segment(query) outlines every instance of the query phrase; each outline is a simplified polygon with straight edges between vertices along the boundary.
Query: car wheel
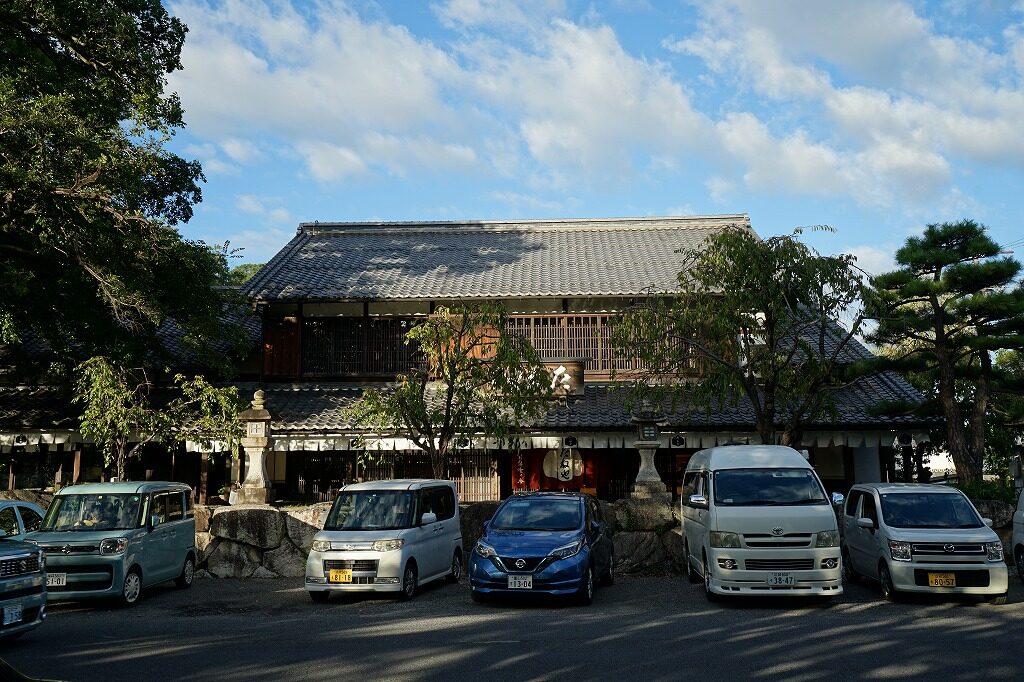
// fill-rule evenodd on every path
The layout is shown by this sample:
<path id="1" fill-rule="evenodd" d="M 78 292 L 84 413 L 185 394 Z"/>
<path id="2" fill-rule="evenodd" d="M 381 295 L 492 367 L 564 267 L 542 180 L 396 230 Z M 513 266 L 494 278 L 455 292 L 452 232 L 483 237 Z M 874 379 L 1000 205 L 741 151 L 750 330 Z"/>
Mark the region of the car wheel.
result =
<path id="1" fill-rule="evenodd" d="M 1018 576 L 1024 582 L 1024 546 L 1019 546 L 1015 548 L 1014 555 L 1014 559 Z"/>
<path id="2" fill-rule="evenodd" d="M 122 606 L 130 606 L 135 604 L 139 600 L 142 590 L 142 580 L 140 571 L 136 568 L 132 568 L 126 575 L 124 579 L 121 592 L 119 596 L 119 604 Z"/>
<path id="3" fill-rule="evenodd" d="M 610 586 L 614 584 L 614 574 L 613 570 L 614 562 L 614 553 L 609 559 L 607 570 L 602 580 L 602 585 L 606 586 Z"/>
<path id="4" fill-rule="evenodd" d="M 453 556 L 448 581 L 452 583 L 458 583 L 462 576 L 463 572 L 463 563 L 461 550 L 456 550 Z"/>
<path id="5" fill-rule="evenodd" d="M 1007 601 L 1007 593 L 1003 593 L 1003 594 L 992 597 L 989 599 L 989 603 L 993 605 L 1005 605 Z"/>
<path id="6" fill-rule="evenodd" d="M 692 557 L 689 550 L 688 544 L 684 544 L 684 553 L 686 564 L 686 568 L 687 576 L 690 582 L 695 584 L 703 581 L 702 576 L 693 568 Z"/>
<path id="7" fill-rule="evenodd" d="M 416 593 L 418 576 L 416 565 L 411 559 L 407 564 L 403 575 L 402 588 L 400 595 L 401 599 L 407 601 L 413 599 Z"/>
<path id="8" fill-rule="evenodd" d="M 582 579 L 577 594 L 577 600 L 579 604 L 586 606 L 592 604 L 594 592 L 594 583 L 592 567 L 588 566 Z"/>
<path id="9" fill-rule="evenodd" d="M 894 602 L 899 600 L 899 594 L 893 583 L 890 571 L 884 562 L 879 565 L 879 581 L 882 599 L 889 602 Z"/>
<path id="10" fill-rule="evenodd" d="M 709 602 L 719 602 L 720 596 L 712 591 L 711 586 L 711 577 L 712 577 L 706 554 L 702 556 L 703 562 L 703 576 L 704 590 L 706 598 Z"/>
<path id="11" fill-rule="evenodd" d="M 308 593 L 312 601 L 316 603 L 327 603 L 330 598 L 330 591 L 310 591 Z"/>
<path id="12" fill-rule="evenodd" d="M 842 570 L 843 580 L 847 583 L 855 583 L 859 581 L 859 576 L 854 569 L 850 560 L 849 551 L 844 548 L 841 553 Z"/>
<path id="13" fill-rule="evenodd" d="M 186 559 L 183 566 L 181 574 L 175 579 L 176 586 L 183 589 L 187 589 L 191 587 L 194 581 L 195 567 L 195 563 L 191 554 Z"/>

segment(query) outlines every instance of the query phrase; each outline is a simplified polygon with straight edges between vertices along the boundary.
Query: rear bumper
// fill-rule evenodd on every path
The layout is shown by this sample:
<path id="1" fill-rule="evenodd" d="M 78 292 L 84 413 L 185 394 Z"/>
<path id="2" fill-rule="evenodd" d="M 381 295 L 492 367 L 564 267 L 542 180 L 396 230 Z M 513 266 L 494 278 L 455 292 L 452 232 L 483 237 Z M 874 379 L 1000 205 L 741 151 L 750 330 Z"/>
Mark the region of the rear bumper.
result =
<path id="1" fill-rule="evenodd" d="M 889 561 L 889 567 L 894 586 L 898 591 L 920 593 L 982 595 L 1002 595 L 1008 591 L 1008 569 L 1003 562 L 981 563 L 938 564 L 917 562 L 901 562 Z M 957 579 L 958 587 L 939 587 L 928 585 L 928 573 L 953 573 Z"/>
<path id="2" fill-rule="evenodd" d="M 46 598 L 45 576 L 41 572 L 0 581 L 0 614 L 3 614 L 3 607 L 20 605 L 22 610 L 22 621 L 5 626 L 0 625 L 0 639 L 14 636 L 39 626 L 46 617 Z"/>

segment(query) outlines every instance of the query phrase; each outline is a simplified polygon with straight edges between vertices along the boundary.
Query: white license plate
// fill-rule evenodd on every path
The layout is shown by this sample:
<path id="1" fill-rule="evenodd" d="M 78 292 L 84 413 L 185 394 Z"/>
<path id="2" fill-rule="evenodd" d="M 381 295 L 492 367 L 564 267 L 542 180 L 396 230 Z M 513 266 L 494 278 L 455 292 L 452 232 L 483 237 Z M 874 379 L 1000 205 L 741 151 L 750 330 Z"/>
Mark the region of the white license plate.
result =
<path id="1" fill-rule="evenodd" d="M 508 589 L 532 589 L 532 575 L 514 575 L 510 574 L 508 577 L 508 581 L 507 585 Z"/>
<path id="2" fill-rule="evenodd" d="M 66 586 L 66 573 L 48 573 L 47 578 L 47 587 L 62 587 Z"/>
<path id="3" fill-rule="evenodd" d="M 21 622 L 23 618 L 23 609 L 22 604 L 18 603 L 17 604 L 7 605 L 3 607 L 3 625 L 5 626 L 16 623 Z"/>
<path id="4" fill-rule="evenodd" d="M 791 573 L 785 572 L 771 572 L 767 579 L 767 584 L 771 586 L 789 586 L 797 584 L 797 580 Z"/>

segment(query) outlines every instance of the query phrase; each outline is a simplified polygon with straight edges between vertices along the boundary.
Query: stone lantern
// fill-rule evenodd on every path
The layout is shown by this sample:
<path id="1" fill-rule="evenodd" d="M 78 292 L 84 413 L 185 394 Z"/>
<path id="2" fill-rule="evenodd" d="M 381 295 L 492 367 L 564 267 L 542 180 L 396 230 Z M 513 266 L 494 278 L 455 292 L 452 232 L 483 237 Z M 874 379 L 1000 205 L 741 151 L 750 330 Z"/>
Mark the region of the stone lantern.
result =
<path id="1" fill-rule="evenodd" d="M 637 439 L 633 444 L 640 454 L 640 466 L 632 494 L 632 499 L 671 504 L 671 495 L 662 481 L 654 462 L 655 453 L 660 446 L 660 427 L 664 422 L 665 417 L 645 398 L 641 402 L 638 410 L 634 412 L 632 419 L 637 428 Z"/>
<path id="2" fill-rule="evenodd" d="M 264 406 L 265 394 L 263 390 L 257 390 L 251 403 L 251 408 L 240 413 L 237 418 L 245 424 L 245 435 L 240 439 L 246 458 L 246 475 L 241 488 L 237 493 L 237 504 L 267 504 L 269 496 L 269 483 L 266 468 L 266 459 L 269 448 L 270 426 L 271 416 Z"/>

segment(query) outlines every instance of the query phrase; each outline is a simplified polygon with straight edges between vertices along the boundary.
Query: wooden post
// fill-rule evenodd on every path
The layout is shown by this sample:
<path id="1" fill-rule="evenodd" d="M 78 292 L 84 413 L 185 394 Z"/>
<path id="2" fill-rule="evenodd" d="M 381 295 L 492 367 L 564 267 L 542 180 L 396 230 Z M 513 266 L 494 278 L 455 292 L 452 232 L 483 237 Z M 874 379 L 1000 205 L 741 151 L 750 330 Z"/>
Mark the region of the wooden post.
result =
<path id="1" fill-rule="evenodd" d="M 81 447 L 74 449 L 72 476 L 72 484 L 76 484 L 80 481 L 81 467 Z"/>
<path id="2" fill-rule="evenodd" d="M 60 490 L 62 481 L 64 452 L 59 453 L 58 465 L 55 472 L 53 488 L 55 493 Z"/>
<path id="3" fill-rule="evenodd" d="M 207 484 L 209 469 L 209 453 L 205 452 L 201 452 L 201 466 L 198 497 L 199 497 L 199 504 L 206 504 L 208 491 L 207 488 Z"/>
<path id="4" fill-rule="evenodd" d="M 15 459 L 11 457 L 8 463 L 8 470 L 9 474 L 8 479 L 8 490 L 14 490 L 16 486 L 15 467 Z"/>

